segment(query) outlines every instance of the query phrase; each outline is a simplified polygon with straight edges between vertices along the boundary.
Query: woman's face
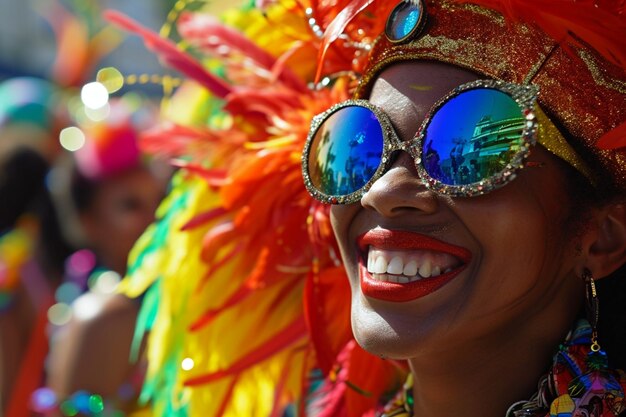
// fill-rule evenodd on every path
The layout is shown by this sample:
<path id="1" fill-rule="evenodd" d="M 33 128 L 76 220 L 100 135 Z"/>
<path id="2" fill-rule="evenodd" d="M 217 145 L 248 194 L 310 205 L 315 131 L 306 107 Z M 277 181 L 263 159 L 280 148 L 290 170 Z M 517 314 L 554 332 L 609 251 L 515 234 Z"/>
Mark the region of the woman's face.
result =
<path id="1" fill-rule="evenodd" d="M 92 203 L 87 211 L 82 217 L 88 240 L 106 267 L 110 268 L 121 274 L 125 272 L 128 253 L 145 228 L 154 221 L 154 215 L 158 205 L 164 195 L 165 185 L 164 179 L 158 178 L 148 168 L 140 167 L 107 179 L 99 184 Z"/>
<path id="2" fill-rule="evenodd" d="M 541 338 L 543 332 L 558 341 L 570 325 L 580 305 L 583 293 L 581 281 L 573 272 L 578 260 L 574 234 L 565 227 L 569 212 L 564 171 L 560 161 L 542 148 L 536 146 L 528 159 L 541 164 L 523 169 L 515 180 L 500 189 L 478 197 L 446 197 L 427 190 L 422 184 L 409 155 L 401 152 L 392 166 L 361 199 L 360 203 L 333 206 L 331 212 L 332 222 L 352 288 L 352 327 L 358 342 L 369 351 L 382 356 L 403 359 L 463 348 L 487 346 L 507 340 L 513 330 L 530 329 L 528 333 Z M 384 71 L 374 83 L 370 101 L 384 110 L 392 121 L 399 136 L 405 141 L 412 138 L 432 105 L 456 86 L 478 78 L 475 74 L 457 67 L 435 62 L 413 62 L 394 65 Z M 414 280 L 419 273 L 422 277 L 419 284 L 402 282 Z"/>

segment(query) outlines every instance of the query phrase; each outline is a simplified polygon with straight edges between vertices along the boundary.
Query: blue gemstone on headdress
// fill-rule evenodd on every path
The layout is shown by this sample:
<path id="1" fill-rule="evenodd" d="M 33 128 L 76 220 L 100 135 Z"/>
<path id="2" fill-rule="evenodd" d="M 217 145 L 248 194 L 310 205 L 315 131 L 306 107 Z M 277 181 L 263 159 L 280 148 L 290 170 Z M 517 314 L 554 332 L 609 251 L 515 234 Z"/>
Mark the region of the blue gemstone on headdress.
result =
<path id="1" fill-rule="evenodd" d="M 424 18 L 424 8 L 421 0 L 404 0 L 395 7 L 391 13 L 387 21 L 385 32 L 388 39 L 393 42 L 402 42 L 413 38 L 421 29 Z"/>

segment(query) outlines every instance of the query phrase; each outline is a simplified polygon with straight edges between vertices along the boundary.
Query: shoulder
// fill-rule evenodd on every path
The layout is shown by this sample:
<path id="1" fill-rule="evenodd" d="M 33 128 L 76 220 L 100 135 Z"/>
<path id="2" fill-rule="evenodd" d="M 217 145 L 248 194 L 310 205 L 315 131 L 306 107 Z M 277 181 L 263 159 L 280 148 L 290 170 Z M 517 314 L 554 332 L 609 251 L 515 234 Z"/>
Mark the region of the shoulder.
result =
<path id="1" fill-rule="evenodd" d="M 140 306 L 138 302 L 120 294 L 107 294 L 85 293 L 73 303 L 73 316 L 70 322 L 62 328 L 52 337 L 49 367 L 48 385 L 60 395 L 67 395 L 79 389 L 84 389 L 104 395 L 114 394 L 119 387 L 131 375 L 134 365 L 130 360 L 130 354 L 136 320 Z"/>

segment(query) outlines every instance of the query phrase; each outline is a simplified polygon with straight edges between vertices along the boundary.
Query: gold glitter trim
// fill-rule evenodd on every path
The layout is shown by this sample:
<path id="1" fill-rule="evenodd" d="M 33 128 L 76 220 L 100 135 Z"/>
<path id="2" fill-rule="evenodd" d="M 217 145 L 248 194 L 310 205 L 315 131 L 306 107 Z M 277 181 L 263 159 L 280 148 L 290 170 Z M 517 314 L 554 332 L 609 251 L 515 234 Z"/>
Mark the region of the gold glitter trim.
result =
<path id="1" fill-rule="evenodd" d="M 533 66 L 528 73 L 524 79 L 523 84 L 530 84 L 547 62 L 552 56 L 558 47 L 558 44 L 554 44 Z"/>
<path id="2" fill-rule="evenodd" d="M 537 142 L 539 143 L 552 153 L 565 161 L 575 168 L 589 179 L 593 185 L 597 185 L 597 181 L 591 170 L 587 165 L 566 140 L 557 128 L 539 106 L 535 106 L 535 113 L 539 126 L 537 137 Z"/>
<path id="3" fill-rule="evenodd" d="M 598 67 L 593 56 L 590 52 L 581 49 L 579 51 L 579 55 L 583 61 L 584 61 L 592 75 L 593 78 L 596 83 L 610 89 L 617 91 L 622 94 L 626 94 L 626 82 L 621 81 L 616 79 L 606 77 L 603 73 Z"/>
<path id="4" fill-rule="evenodd" d="M 491 19 L 500 26 L 503 27 L 506 25 L 506 21 L 504 17 L 499 13 L 495 10 L 487 9 L 475 4 L 467 2 L 441 2 L 439 5 L 439 9 L 448 11 L 465 10 L 469 11 L 473 13 L 487 17 Z"/>
<path id="5" fill-rule="evenodd" d="M 469 3 L 466 3 L 461 6 L 466 9 L 476 14 L 485 16 L 491 19 L 500 26 L 503 27 L 506 25 L 506 21 L 504 17 L 499 13 L 493 10 L 487 9 L 477 5 Z"/>
<path id="6" fill-rule="evenodd" d="M 455 41 L 448 38 L 427 35 L 415 42 L 405 46 L 406 49 L 390 50 L 386 56 L 382 55 L 383 59 L 371 66 L 361 79 L 355 93 L 355 98 L 362 98 L 367 94 L 367 90 L 372 79 L 378 76 L 381 70 L 393 63 L 417 60 L 435 60 L 464 68 L 498 80 L 506 81 L 497 75 L 508 68 L 505 62 L 498 66 L 496 65 L 491 66 L 492 72 L 481 71 L 474 66 L 475 59 L 472 59 L 472 54 L 462 53 L 456 54 L 455 52 L 459 50 L 472 50 L 480 48 L 480 53 L 496 55 L 501 52 L 497 47 L 489 45 L 477 45 L 470 41 L 463 40 Z M 413 49 L 430 49 L 424 50 L 416 51 Z"/>

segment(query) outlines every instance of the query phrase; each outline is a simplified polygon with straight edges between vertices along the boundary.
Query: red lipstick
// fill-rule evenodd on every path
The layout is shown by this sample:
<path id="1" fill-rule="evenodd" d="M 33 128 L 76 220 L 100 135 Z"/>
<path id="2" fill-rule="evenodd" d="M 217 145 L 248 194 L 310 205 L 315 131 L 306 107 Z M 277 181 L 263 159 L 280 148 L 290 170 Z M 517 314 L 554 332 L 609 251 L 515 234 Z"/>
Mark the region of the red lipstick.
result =
<path id="1" fill-rule="evenodd" d="M 407 302 L 423 297 L 437 290 L 449 282 L 465 269 L 471 258 L 471 252 L 464 248 L 450 244 L 422 234 L 405 231 L 397 231 L 381 229 L 376 229 L 367 232 L 357 238 L 357 244 L 362 255 L 359 267 L 360 282 L 361 290 L 365 296 L 391 302 Z M 447 273 L 435 277 L 425 278 L 407 283 L 398 283 L 375 280 L 367 270 L 366 263 L 368 247 L 373 246 L 378 249 L 393 250 L 424 250 L 449 254 L 461 260 L 462 264 Z"/>

